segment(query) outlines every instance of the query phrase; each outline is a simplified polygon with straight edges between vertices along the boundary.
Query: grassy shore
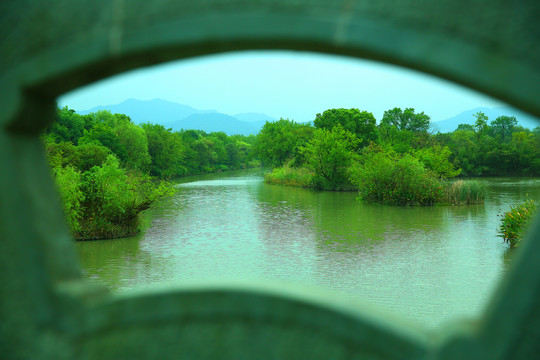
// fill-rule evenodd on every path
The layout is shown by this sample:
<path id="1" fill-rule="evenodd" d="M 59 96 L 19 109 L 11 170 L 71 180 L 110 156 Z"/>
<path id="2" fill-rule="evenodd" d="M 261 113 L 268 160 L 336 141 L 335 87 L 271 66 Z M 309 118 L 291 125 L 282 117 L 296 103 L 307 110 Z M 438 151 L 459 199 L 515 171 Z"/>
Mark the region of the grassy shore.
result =
<path id="1" fill-rule="evenodd" d="M 275 169 L 265 175 L 265 182 L 269 184 L 275 184 L 280 185 L 302 187 L 307 188 L 312 187 L 313 174 L 308 171 L 307 169 L 298 167 L 283 166 Z"/>

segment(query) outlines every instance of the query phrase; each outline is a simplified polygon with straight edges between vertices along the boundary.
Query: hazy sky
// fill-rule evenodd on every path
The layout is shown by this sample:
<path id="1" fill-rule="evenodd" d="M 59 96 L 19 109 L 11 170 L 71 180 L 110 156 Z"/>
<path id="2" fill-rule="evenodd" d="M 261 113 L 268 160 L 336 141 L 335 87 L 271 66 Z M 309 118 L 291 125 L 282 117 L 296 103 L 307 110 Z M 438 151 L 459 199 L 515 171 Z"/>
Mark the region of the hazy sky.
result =
<path id="1" fill-rule="evenodd" d="M 59 105 L 66 105 L 76 110 L 86 110 L 101 105 L 117 104 L 129 98 L 145 100 L 159 98 L 187 105 L 203 110 L 213 110 L 232 115 L 245 112 L 255 112 L 264 113 L 277 119 L 281 117 L 301 121 L 313 120 L 316 114 L 331 108 L 357 108 L 371 112 L 379 121 L 384 111 L 396 107 L 412 107 L 418 112 L 424 111 L 434 121 L 443 120 L 466 110 L 484 106 L 489 107 L 502 106 L 501 102 L 468 89 L 428 75 L 390 65 L 351 58 L 292 51 L 265 51 L 261 52 L 239 52 L 208 56 L 178 61 L 124 73 L 66 94 L 58 99 Z"/>

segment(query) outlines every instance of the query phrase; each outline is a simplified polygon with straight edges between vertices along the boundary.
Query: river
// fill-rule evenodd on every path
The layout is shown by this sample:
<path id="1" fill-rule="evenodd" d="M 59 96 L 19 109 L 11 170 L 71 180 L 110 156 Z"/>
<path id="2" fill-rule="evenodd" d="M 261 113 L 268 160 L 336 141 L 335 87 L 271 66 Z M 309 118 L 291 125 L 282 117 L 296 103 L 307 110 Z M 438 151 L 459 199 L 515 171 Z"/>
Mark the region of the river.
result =
<path id="1" fill-rule="evenodd" d="M 115 292 L 152 287 L 165 282 L 202 279 L 236 278 L 265 279 L 307 284 L 369 301 L 389 310 L 399 312 L 411 320 L 429 327 L 436 327 L 451 319 L 475 316 L 482 310 L 511 261 L 507 245 L 496 235 L 501 212 L 529 196 L 538 199 L 540 195 L 540 179 L 515 179 L 501 178 L 481 179 L 489 189 L 485 205 L 425 207 L 400 207 L 365 204 L 356 200 L 356 194 L 351 192 L 325 192 L 263 184 L 263 169 L 252 170 L 185 178 L 178 182 L 178 193 L 147 212 L 145 229 L 139 236 L 122 239 L 76 243 L 85 278 L 107 285 Z"/>

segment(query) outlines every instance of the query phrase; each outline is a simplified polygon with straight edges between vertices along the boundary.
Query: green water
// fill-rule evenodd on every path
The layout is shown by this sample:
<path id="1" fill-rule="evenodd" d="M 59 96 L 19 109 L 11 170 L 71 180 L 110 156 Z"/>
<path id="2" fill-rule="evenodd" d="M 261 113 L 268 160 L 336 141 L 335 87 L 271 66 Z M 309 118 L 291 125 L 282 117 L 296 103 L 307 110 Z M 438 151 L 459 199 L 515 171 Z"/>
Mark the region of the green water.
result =
<path id="1" fill-rule="evenodd" d="M 290 281 L 322 287 L 353 297 L 370 301 L 390 310 L 399 312 L 414 321 L 429 326 L 436 326 L 450 319 L 473 316 L 483 309 L 500 278 L 511 263 L 507 247 L 497 235 L 500 213 L 512 204 L 525 200 L 529 196 L 540 198 L 540 179 L 483 179 L 489 190 L 485 205 L 432 207 L 396 207 L 364 204 L 356 200 L 356 193 L 323 192 L 264 184 L 261 169 L 183 179 L 176 196 L 160 204 L 146 216 L 148 224 L 141 236 L 124 239 L 77 243 L 84 275 L 89 279 L 106 284 L 115 291 L 150 287 L 167 282 L 199 279 L 234 278 L 252 278 Z"/>

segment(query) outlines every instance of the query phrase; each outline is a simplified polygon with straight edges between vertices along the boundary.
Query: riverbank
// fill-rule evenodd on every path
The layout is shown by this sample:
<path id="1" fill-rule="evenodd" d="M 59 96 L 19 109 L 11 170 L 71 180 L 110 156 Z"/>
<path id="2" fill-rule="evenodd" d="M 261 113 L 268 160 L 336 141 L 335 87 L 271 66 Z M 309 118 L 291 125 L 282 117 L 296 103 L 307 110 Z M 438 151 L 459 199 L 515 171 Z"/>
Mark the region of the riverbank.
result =
<path id="1" fill-rule="evenodd" d="M 256 136 L 227 135 L 223 133 L 208 133 L 198 130 L 173 131 L 158 124 L 134 124 L 128 116 L 103 110 L 85 115 L 80 115 L 65 106 L 57 109 L 56 121 L 41 135 L 53 177 L 56 181 L 68 225 L 75 239 L 85 240 L 126 237 L 137 233 L 139 224 L 139 214 L 160 199 L 170 196 L 174 191 L 169 179 L 188 174 L 218 172 L 261 165 L 251 149 Z"/>

